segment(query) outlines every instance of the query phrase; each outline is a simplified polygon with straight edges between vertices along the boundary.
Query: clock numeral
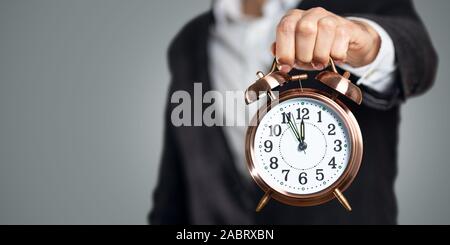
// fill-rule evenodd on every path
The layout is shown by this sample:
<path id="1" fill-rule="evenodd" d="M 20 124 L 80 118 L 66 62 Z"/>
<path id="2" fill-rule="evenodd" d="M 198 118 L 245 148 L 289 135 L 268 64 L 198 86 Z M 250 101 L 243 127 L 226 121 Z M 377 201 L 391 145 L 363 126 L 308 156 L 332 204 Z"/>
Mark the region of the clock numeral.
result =
<path id="1" fill-rule="evenodd" d="M 340 152 L 342 149 L 342 141 L 340 140 L 335 140 L 334 142 L 335 146 L 334 149 L 336 152 Z"/>
<path id="2" fill-rule="evenodd" d="M 316 169 L 316 180 L 321 181 L 324 179 L 323 169 Z"/>
<path id="3" fill-rule="evenodd" d="M 288 121 L 292 118 L 292 114 L 290 112 L 288 113 L 283 112 L 282 115 L 282 123 L 284 124 L 288 123 Z"/>
<path id="4" fill-rule="evenodd" d="M 270 136 L 277 136 L 277 137 L 281 135 L 281 126 L 278 124 L 274 125 L 269 126 L 270 132 Z"/>
<path id="5" fill-rule="evenodd" d="M 309 114 L 309 110 L 308 108 L 304 108 L 302 109 L 298 108 L 297 111 L 297 119 L 299 120 L 304 119 L 302 120 L 306 120 L 310 119 Z M 303 117 L 302 115 L 303 113 Z"/>
<path id="6" fill-rule="evenodd" d="M 288 181 L 288 175 L 290 171 L 291 170 L 282 170 L 282 173 L 285 174 L 284 180 L 287 181 Z"/>
<path id="7" fill-rule="evenodd" d="M 306 184 L 308 180 L 307 179 L 307 174 L 306 172 L 302 172 L 301 174 L 300 172 L 299 178 L 299 182 L 301 185 L 305 185 Z"/>
<path id="8" fill-rule="evenodd" d="M 336 169 L 336 165 L 337 165 L 335 162 L 335 157 L 333 157 L 328 164 L 330 166 L 332 166 L 332 169 Z"/>
<path id="9" fill-rule="evenodd" d="M 270 168 L 275 169 L 279 168 L 278 167 L 278 159 L 277 157 L 274 157 L 270 158 Z"/>
<path id="10" fill-rule="evenodd" d="M 336 128 L 335 124 L 329 124 L 328 127 L 329 130 L 328 135 L 336 135 L 335 128 Z"/>
<path id="11" fill-rule="evenodd" d="M 273 145 L 272 141 L 268 140 L 267 139 L 264 143 L 265 148 L 264 151 L 268 153 L 272 151 L 273 147 Z"/>
<path id="12" fill-rule="evenodd" d="M 316 122 L 321 123 L 322 121 L 322 111 L 318 111 L 317 114 L 318 112 L 318 121 Z"/>

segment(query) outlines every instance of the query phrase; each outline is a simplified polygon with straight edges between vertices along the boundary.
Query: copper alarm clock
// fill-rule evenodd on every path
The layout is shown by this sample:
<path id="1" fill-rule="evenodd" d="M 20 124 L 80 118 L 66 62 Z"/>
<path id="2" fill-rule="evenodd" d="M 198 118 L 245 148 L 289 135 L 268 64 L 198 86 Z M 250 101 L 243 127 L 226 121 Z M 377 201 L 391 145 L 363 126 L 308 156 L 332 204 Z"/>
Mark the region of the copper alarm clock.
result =
<path id="1" fill-rule="evenodd" d="M 362 95 L 360 89 L 349 80 L 349 73 L 339 74 L 335 67 L 334 62 L 330 59 L 331 70 L 322 71 L 316 78 L 317 82 L 323 83 L 329 87 L 331 92 L 307 88 L 291 89 L 277 95 L 272 91 L 278 87 L 288 82 L 306 79 L 307 75 L 291 76 L 276 69 L 277 65 L 275 61 L 270 72 L 266 76 L 261 72 L 257 73 L 259 79 L 246 90 L 245 97 L 247 104 L 255 102 L 263 95 L 267 95 L 269 99 L 258 111 L 247 130 L 245 150 L 248 168 L 253 179 L 265 193 L 255 210 L 260 211 L 271 198 L 288 205 L 299 206 L 310 206 L 319 205 L 337 198 L 347 210 L 351 212 L 351 207 L 343 193 L 353 181 L 361 165 L 363 150 L 363 143 L 361 131 L 357 121 L 352 113 L 339 97 L 344 96 L 359 105 L 362 101 Z"/>

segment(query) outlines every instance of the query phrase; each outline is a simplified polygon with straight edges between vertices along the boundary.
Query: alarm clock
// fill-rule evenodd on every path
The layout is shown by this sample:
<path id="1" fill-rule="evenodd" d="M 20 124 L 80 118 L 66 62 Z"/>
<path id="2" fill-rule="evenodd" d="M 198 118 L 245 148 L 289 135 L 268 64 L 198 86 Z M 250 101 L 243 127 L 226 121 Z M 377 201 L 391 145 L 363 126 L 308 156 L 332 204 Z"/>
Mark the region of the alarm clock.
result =
<path id="1" fill-rule="evenodd" d="M 317 82 L 322 83 L 329 87 L 329 91 L 307 88 L 292 89 L 281 93 L 277 96 L 274 92 L 277 87 L 282 86 L 287 82 L 300 81 L 307 78 L 307 74 L 292 76 L 278 70 L 276 60 L 268 74 L 257 72 L 258 79 L 245 91 L 245 99 L 247 104 L 253 103 L 263 96 L 268 96 L 268 100 L 259 109 L 247 130 L 245 148 L 248 169 L 253 179 L 265 193 L 256 208 L 257 212 L 261 211 L 271 198 L 288 205 L 299 206 L 310 206 L 319 205 L 337 198 L 346 210 L 351 211 L 351 206 L 343 193 L 353 181 L 361 165 L 363 150 L 363 141 L 361 131 L 357 121 L 352 113 L 340 97 L 344 96 L 358 105 L 362 103 L 362 94 L 360 89 L 349 80 L 350 73 L 339 74 L 332 59 L 330 59 L 330 70 L 324 70 L 316 76 Z"/>

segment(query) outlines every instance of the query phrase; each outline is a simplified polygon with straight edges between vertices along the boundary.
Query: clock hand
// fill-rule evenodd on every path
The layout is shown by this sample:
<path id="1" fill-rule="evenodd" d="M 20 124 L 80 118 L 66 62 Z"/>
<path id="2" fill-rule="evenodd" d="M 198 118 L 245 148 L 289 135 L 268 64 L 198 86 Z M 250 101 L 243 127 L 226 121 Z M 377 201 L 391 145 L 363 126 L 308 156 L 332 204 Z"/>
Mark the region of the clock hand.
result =
<path id="1" fill-rule="evenodd" d="M 300 126 L 300 137 L 303 142 L 305 139 L 305 126 L 303 118 L 302 118 Z"/>
<path id="2" fill-rule="evenodd" d="M 294 135 L 299 142 L 301 142 L 300 134 L 299 133 L 297 129 L 296 128 L 295 124 L 292 122 L 291 117 L 288 116 L 287 119 L 289 127 L 292 131 L 294 134 Z"/>
<path id="3" fill-rule="evenodd" d="M 298 142 L 302 142 L 300 133 L 298 129 L 297 125 L 294 118 L 290 118 L 289 116 L 288 121 L 290 122 L 291 126 L 295 132 L 297 136 L 297 139 L 300 141 Z"/>
<path id="4" fill-rule="evenodd" d="M 299 135 L 300 137 L 300 143 L 297 150 L 302 151 L 306 154 L 307 144 L 305 141 L 305 126 L 303 118 L 301 119 Z"/>
<path id="5" fill-rule="evenodd" d="M 305 155 L 306 153 L 305 149 L 306 151 L 307 146 L 306 142 L 304 142 L 301 136 L 294 119 L 294 121 L 293 123 L 291 117 L 289 117 L 287 118 L 289 127 L 290 127 L 298 141 L 299 141 L 298 150 L 300 151 L 304 151 Z"/>

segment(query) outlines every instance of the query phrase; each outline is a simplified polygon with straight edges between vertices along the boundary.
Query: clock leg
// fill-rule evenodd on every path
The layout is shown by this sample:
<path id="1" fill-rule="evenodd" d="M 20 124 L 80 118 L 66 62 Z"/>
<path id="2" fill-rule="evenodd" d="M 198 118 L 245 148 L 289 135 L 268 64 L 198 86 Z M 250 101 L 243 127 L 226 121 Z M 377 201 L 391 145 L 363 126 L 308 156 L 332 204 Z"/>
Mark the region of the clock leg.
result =
<path id="1" fill-rule="evenodd" d="M 261 199 L 257 206 L 256 211 L 256 212 L 260 212 L 266 205 L 267 204 L 271 197 L 271 191 L 269 191 L 264 194 L 264 195 Z"/>
<path id="2" fill-rule="evenodd" d="M 334 192 L 333 192 L 336 197 L 339 201 L 344 207 L 347 211 L 352 211 L 352 209 L 348 201 L 339 189 L 335 189 Z"/>

